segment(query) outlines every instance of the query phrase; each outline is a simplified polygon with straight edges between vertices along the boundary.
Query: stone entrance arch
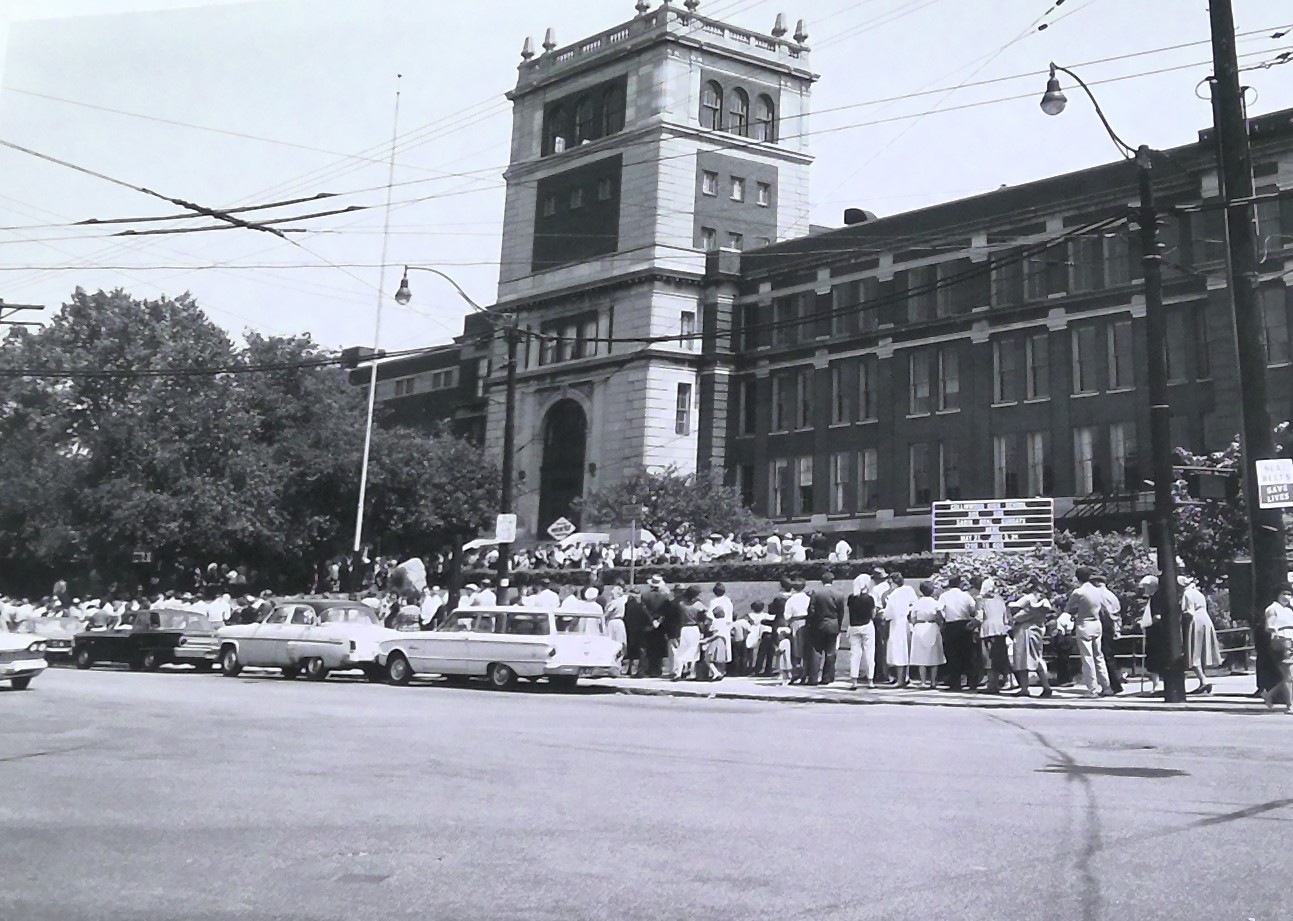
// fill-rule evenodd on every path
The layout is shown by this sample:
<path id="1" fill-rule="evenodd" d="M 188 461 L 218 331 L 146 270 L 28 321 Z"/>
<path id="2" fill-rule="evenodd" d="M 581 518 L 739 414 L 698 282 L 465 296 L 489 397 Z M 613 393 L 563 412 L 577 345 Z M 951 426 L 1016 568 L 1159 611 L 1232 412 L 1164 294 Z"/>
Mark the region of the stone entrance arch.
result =
<path id="1" fill-rule="evenodd" d="M 566 517 L 578 527 L 581 517 L 573 506 L 574 501 L 583 495 L 588 426 L 587 416 L 582 406 L 574 399 L 566 398 L 555 403 L 547 412 L 543 427 L 543 451 L 540 472 L 539 533 L 545 535 L 547 527 L 559 517 Z"/>

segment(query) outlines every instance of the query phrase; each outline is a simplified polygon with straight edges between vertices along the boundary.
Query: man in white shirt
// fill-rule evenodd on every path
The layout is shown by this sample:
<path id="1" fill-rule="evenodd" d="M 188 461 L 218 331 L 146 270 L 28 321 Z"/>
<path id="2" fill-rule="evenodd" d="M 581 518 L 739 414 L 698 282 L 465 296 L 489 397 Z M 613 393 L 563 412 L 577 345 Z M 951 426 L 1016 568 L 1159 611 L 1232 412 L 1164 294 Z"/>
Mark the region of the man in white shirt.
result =
<path id="1" fill-rule="evenodd" d="M 803 629 L 806 623 L 810 606 L 810 598 L 806 591 L 806 582 L 802 579 L 796 579 L 792 584 L 791 592 L 785 603 L 785 617 L 791 633 L 792 677 L 791 684 L 804 683 L 806 676 L 804 670 L 803 643 L 806 638 Z"/>
<path id="2" fill-rule="evenodd" d="M 213 627 L 217 629 L 227 624 L 232 614 L 232 605 L 231 596 L 227 593 L 223 593 L 209 603 L 207 610 L 207 616 Z"/>
<path id="3" fill-rule="evenodd" d="M 492 581 L 487 578 L 482 580 L 482 586 L 481 591 L 477 592 L 472 602 L 473 606 L 497 606 L 497 595 L 493 588 Z"/>
<path id="4" fill-rule="evenodd" d="M 1081 658 L 1083 680 L 1088 698 L 1114 694 L 1100 644 L 1103 631 L 1099 613 L 1104 602 L 1101 592 L 1093 583 L 1093 577 L 1098 580 L 1099 576 L 1086 567 L 1078 567 L 1076 576 L 1080 584 L 1070 595 L 1063 612 L 1072 616 L 1074 624 L 1074 631 Z"/>
<path id="5" fill-rule="evenodd" d="M 419 611 L 419 620 L 422 630 L 426 631 L 434 629 L 436 617 L 443 604 L 443 600 L 440 594 L 441 590 L 439 586 L 424 589 Z"/>
<path id="6" fill-rule="evenodd" d="M 560 607 L 561 599 L 558 593 L 551 588 L 551 581 L 546 578 L 540 581 L 540 591 L 529 597 L 529 607 L 547 610 L 555 610 Z"/>
<path id="7" fill-rule="evenodd" d="M 838 562 L 845 562 L 850 558 L 852 550 L 851 545 L 842 538 L 836 544 L 834 550 L 835 560 Z"/>
<path id="8" fill-rule="evenodd" d="M 766 545 L 766 560 L 773 562 L 781 562 L 783 555 L 783 549 L 781 539 L 777 534 L 774 533 L 767 538 Z"/>
<path id="9" fill-rule="evenodd" d="M 885 569 L 877 567 L 871 575 L 871 585 L 868 590 L 875 603 L 875 613 L 873 620 L 875 627 L 875 661 L 879 667 L 882 681 L 887 674 L 886 663 L 886 650 L 888 631 L 888 625 L 883 615 L 885 600 L 891 588 Z"/>
<path id="10" fill-rule="evenodd" d="M 971 625 L 977 623 L 975 598 L 962 588 L 962 577 L 953 574 L 948 581 L 948 588 L 940 595 L 939 600 L 944 619 L 942 634 L 948 679 L 948 690 L 961 691 L 961 678 L 965 678 L 966 690 L 974 690 L 978 683 L 978 673 L 975 636 Z"/>

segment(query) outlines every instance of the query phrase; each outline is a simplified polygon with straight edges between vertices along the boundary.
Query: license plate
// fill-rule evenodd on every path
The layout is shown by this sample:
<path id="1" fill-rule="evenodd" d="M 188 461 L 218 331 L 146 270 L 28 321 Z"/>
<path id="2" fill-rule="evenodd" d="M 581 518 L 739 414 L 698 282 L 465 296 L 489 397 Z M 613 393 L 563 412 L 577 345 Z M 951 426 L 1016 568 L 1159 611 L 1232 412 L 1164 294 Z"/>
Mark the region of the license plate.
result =
<path id="1" fill-rule="evenodd" d="M 581 667 L 578 672 L 579 677 L 592 677 L 594 669 L 585 667 Z"/>

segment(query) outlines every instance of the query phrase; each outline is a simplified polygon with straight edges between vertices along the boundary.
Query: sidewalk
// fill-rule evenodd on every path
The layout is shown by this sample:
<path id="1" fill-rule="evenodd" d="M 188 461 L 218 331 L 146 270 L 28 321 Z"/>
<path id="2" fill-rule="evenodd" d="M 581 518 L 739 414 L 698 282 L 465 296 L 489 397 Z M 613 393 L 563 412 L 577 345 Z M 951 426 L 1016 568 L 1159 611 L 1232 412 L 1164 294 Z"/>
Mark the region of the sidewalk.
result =
<path id="1" fill-rule="evenodd" d="M 1252 674 L 1211 677 L 1213 692 L 1208 695 L 1188 695 L 1186 703 L 1170 704 L 1142 693 L 1139 679 L 1128 680 L 1121 696 L 1087 699 L 1081 686 L 1055 688 L 1053 697 L 1041 700 L 1038 687 L 1031 688 L 1031 698 L 1017 698 L 1010 691 L 998 695 L 878 686 L 877 690 L 849 690 L 847 679 L 824 687 L 782 686 L 773 678 L 729 677 L 717 682 L 680 681 L 624 678 L 586 680 L 590 686 L 611 687 L 624 694 L 710 699 L 751 700 L 800 704 L 804 703 L 960 707 L 991 709 L 1033 708 L 1188 712 L 1268 712 L 1261 698 L 1251 696 L 1255 686 Z M 1193 677 L 1187 681 L 1187 688 L 1194 687 Z M 1273 712 L 1283 716 L 1281 705 Z M 1151 685 L 1146 680 L 1144 688 L 1146 693 Z"/>

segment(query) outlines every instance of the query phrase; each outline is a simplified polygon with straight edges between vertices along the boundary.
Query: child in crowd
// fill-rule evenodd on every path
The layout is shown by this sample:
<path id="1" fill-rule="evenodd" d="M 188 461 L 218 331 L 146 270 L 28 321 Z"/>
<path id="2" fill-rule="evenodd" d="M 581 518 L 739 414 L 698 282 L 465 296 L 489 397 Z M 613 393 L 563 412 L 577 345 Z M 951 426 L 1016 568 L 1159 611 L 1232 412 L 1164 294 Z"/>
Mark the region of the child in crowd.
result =
<path id="1" fill-rule="evenodd" d="M 779 684 L 784 685 L 789 684 L 793 676 L 793 667 L 791 649 L 791 630 L 788 623 L 783 623 L 776 628 L 776 659 L 779 676 Z"/>

